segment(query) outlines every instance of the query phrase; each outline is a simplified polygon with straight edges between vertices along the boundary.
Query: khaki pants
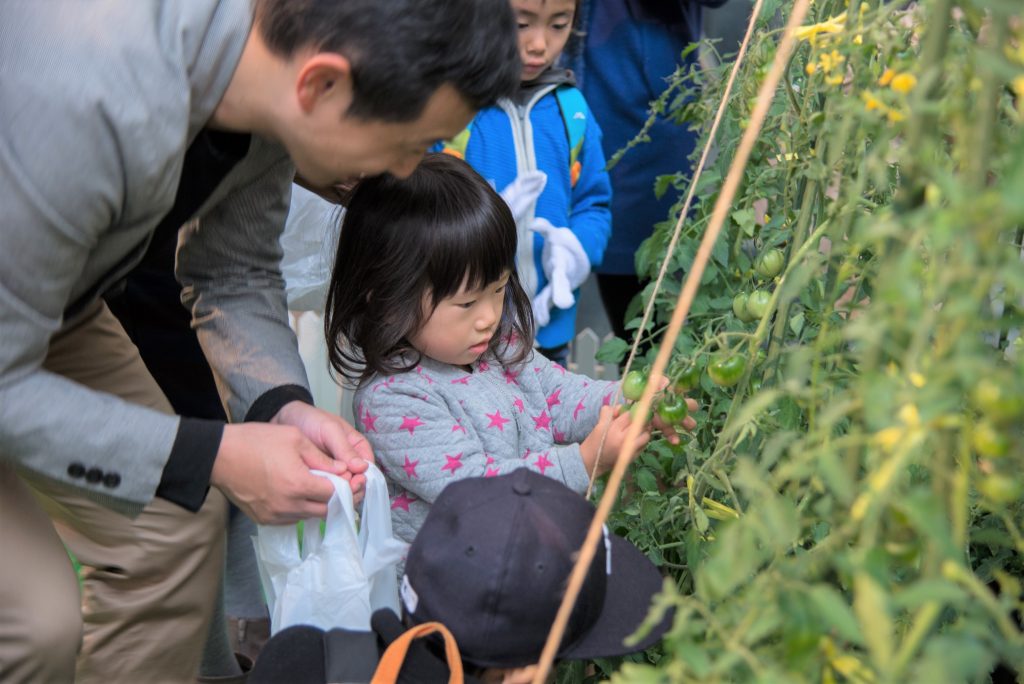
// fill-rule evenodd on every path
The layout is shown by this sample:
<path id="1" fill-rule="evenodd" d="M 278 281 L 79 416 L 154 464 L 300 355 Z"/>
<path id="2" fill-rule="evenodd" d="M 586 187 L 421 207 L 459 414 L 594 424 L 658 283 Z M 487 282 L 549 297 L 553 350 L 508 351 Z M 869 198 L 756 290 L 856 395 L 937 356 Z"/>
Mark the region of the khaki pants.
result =
<path id="1" fill-rule="evenodd" d="M 4 682 L 150 683 L 194 682 L 219 587 L 223 565 L 226 499 L 212 488 L 201 511 L 192 513 L 161 499 L 154 499 L 136 519 L 129 519 L 77 494 L 74 489 L 0 464 L 0 679 Z M 45 368 L 94 389 L 170 413 L 170 406 L 143 364 L 134 345 L 105 305 L 98 305 L 84 321 L 52 338 Z M 76 580 L 61 541 L 72 551 L 82 565 L 81 613 Z"/>

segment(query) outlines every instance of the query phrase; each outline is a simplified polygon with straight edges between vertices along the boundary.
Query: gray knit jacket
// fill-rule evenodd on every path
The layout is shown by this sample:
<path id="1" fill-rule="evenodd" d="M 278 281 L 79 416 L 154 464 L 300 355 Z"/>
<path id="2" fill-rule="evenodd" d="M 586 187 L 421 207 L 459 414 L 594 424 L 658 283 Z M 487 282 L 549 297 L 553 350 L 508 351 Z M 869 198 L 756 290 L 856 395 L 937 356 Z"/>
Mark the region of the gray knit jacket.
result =
<path id="1" fill-rule="evenodd" d="M 471 372 L 424 357 L 417 368 L 407 373 L 375 378 L 354 393 L 358 422 L 388 480 L 395 537 L 411 542 L 426 516 L 433 501 L 447 484 L 462 478 L 501 475 L 523 467 L 532 468 L 582 493 L 590 480 L 578 446 L 596 426 L 600 408 L 616 399 L 617 382 L 595 380 L 569 372 L 535 352 L 520 366 L 506 369 L 488 354 L 475 363 Z"/>

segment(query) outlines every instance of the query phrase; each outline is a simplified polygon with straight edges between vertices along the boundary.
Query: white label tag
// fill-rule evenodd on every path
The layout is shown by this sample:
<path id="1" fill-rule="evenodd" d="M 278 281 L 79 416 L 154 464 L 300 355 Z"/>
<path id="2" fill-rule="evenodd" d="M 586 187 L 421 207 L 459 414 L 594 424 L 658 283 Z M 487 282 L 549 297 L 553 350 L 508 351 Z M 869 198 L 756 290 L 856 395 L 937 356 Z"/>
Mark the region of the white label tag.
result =
<path id="1" fill-rule="evenodd" d="M 400 586 L 400 593 L 407 612 L 410 613 L 415 613 L 418 605 L 418 595 L 412 587 L 407 575 L 404 575 Z"/>

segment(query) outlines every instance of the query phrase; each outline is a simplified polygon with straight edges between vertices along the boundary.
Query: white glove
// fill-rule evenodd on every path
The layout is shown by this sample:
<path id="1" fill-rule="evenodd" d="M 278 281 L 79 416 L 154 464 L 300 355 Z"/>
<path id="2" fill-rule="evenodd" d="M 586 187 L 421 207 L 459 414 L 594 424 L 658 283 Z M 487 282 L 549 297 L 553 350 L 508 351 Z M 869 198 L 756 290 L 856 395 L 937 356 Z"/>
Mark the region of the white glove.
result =
<path id="1" fill-rule="evenodd" d="M 537 217 L 530 228 L 544 238 L 541 261 L 548 283 L 535 297 L 533 303 L 534 314 L 538 327 L 542 327 L 550 321 L 549 309 L 553 306 L 562 309 L 568 309 L 575 303 L 574 290 L 581 286 L 590 273 L 591 264 L 579 240 L 569 228 L 553 226 L 547 219 Z"/>
<path id="2" fill-rule="evenodd" d="M 517 225 L 523 225 L 533 211 L 537 199 L 544 189 L 547 178 L 546 173 L 539 171 L 529 171 L 520 175 L 502 190 L 500 195 L 509 206 L 514 219 Z"/>

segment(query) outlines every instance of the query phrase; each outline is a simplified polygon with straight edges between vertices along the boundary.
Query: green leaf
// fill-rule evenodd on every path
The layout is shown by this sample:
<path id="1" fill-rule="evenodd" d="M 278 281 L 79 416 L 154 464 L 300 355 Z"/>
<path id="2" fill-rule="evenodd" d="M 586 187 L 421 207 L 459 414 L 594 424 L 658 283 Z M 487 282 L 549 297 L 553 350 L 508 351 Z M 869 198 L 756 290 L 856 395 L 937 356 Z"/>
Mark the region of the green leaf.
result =
<path id="1" fill-rule="evenodd" d="M 641 468 L 637 470 L 636 477 L 636 482 L 639 489 L 644 492 L 658 492 L 658 484 L 656 476 L 648 468 Z"/>
<path id="2" fill-rule="evenodd" d="M 820 584 L 815 586 L 810 590 L 809 595 L 812 604 L 821 619 L 839 634 L 844 640 L 859 645 L 863 645 L 863 636 L 853 611 L 841 594 L 829 585 Z"/>
<path id="3" fill-rule="evenodd" d="M 854 595 L 853 608 L 861 627 L 868 649 L 877 668 L 882 671 L 887 670 L 891 664 L 893 655 L 894 627 L 887 603 L 887 598 L 881 586 L 867 572 L 859 571 L 854 575 Z"/>
<path id="4" fill-rule="evenodd" d="M 619 364 L 626 356 L 631 346 L 625 341 L 617 337 L 613 337 L 602 344 L 602 345 L 595 355 L 596 360 L 604 364 Z"/>
<path id="5" fill-rule="evenodd" d="M 789 321 L 789 327 L 795 335 L 799 336 L 804 327 L 804 314 L 802 310 L 791 317 Z"/>
<path id="6" fill-rule="evenodd" d="M 709 529 L 709 519 L 705 512 L 700 506 L 696 506 L 693 511 L 694 515 L 694 523 L 699 532 L 704 533 Z"/>

